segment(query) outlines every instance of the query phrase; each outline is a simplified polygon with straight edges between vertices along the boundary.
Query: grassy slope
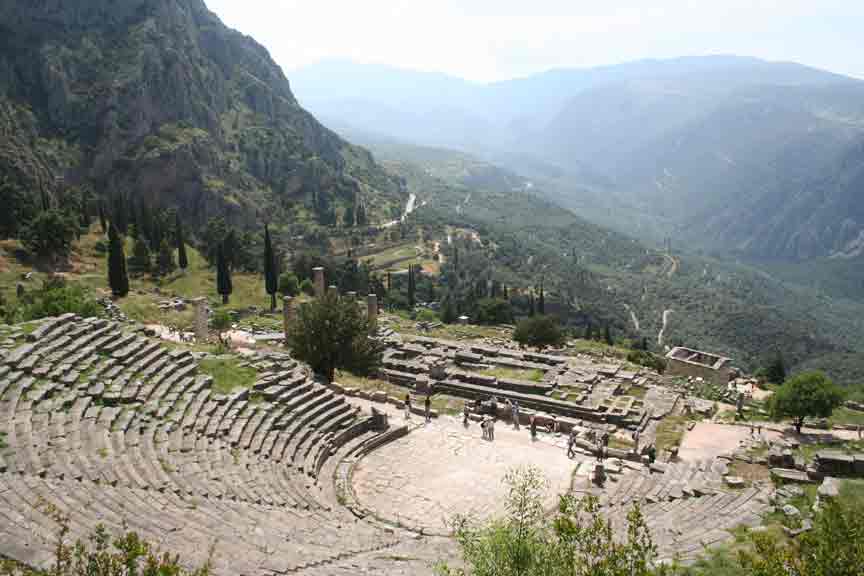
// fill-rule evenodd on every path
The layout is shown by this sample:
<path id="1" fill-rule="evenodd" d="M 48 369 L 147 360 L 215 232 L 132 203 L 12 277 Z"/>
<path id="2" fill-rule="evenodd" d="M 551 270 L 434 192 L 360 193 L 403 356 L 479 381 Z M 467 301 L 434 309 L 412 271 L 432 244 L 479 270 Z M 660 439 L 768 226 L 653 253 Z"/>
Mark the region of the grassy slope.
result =
<path id="1" fill-rule="evenodd" d="M 156 304 L 172 296 L 191 298 L 204 296 L 208 298 L 212 306 L 221 308 L 221 299 L 216 292 L 215 281 L 215 270 L 208 267 L 203 257 L 193 248 L 187 247 L 189 266 L 185 274 L 178 271 L 163 279 L 156 279 L 149 276 L 130 276 L 130 294 L 118 302 L 119 308 L 132 319 L 145 323 L 158 323 L 191 329 L 193 322 L 193 311 L 188 308 L 183 312 L 160 311 Z M 95 249 L 102 236 L 98 231 L 98 225 L 93 225 L 90 234 L 84 235 L 75 246 L 71 261 L 71 270 L 64 273 L 69 281 L 83 284 L 101 296 L 109 295 L 107 280 L 107 258 Z M 265 292 L 262 278 L 256 275 L 235 273 L 232 277 L 234 291 L 227 309 L 239 310 L 255 306 L 266 309 L 271 301 Z M 8 301 L 15 302 L 16 284 L 23 274 L 32 270 L 29 265 L 16 259 L 14 255 L 19 245 L 13 241 L 0 242 L 0 288 Z M 36 271 L 32 281 L 24 283 L 28 290 L 37 288 L 47 274 Z M 126 256 L 131 253 L 131 243 L 127 238 Z"/>

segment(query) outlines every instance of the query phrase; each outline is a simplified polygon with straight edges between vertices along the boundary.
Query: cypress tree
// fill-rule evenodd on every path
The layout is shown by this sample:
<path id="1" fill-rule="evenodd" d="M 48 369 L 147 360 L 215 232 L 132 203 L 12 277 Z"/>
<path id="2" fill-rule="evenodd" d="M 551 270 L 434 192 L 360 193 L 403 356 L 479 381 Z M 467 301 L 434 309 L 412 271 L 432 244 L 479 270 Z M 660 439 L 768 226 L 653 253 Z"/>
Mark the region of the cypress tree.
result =
<path id="1" fill-rule="evenodd" d="M 165 275 L 173 271 L 175 267 L 172 248 L 166 239 L 163 239 L 160 245 L 158 256 L 158 270 L 161 275 Z"/>
<path id="2" fill-rule="evenodd" d="M 107 219 L 106 218 L 104 204 L 104 200 L 100 199 L 98 208 L 100 225 L 103 234 L 108 233 Z"/>
<path id="3" fill-rule="evenodd" d="M 593 340 L 594 336 L 593 329 L 593 325 L 590 320 L 589 320 L 586 325 L 585 336 L 585 340 Z"/>
<path id="4" fill-rule="evenodd" d="M 536 312 L 535 301 L 533 293 L 529 294 L 529 316 L 531 317 L 535 316 Z"/>
<path id="5" fill-rule="evenodd" d="M 232 227 L 222 241 L 222 248 L 227 266 L 233 270 L 236 264 L 237 250 L 238 243 L 235 231 Z"/>
<path id="6" fill-rule="evenodd" d="M 408 277 L 408 294 L 409 306 L 412 310 L 415 306 L 415 286 L 414 265 L 409 264 Z"/>
<path id="7" fill-rule="evenodd" d="M 133 255 L 129 262 L 130 268 L 135 272 L 140 272 L 145 273 L 150 271 L 151 265 L 151 256 L 147 242 L 143 237 L 140 236 L 136 238 L 133 249 Z"/>
<path id="8" fill-rule="evenodd" d="M 233 290 L 231 275 L 231 270 L 228 264 L 224 243 L 223 241 L 217 249 L 217 291 L 222 297 L 222 301 L 223 305 L 228 304 L 230 295 Z"/>
<path id="9" fill-rule="evenodd" d="M 185 271 L 188 266 L 188 260 L 185 245 L 185 240 L 183 232 L 182 223 L 178 212 L 176 215 L 175 225 L 176 229 L 176 241 L 178 253 L 178 263 L 181 270 Z"/>
<path id="10" fill-rule="evenodd" d="M 269 228 L 265 223 L 264 248 L 264 266 L 265 286 L 266 292 L 271 296 L 271 311 L 275 310 L 276 306 L 276 294 L 278 287 L 277 275 L 276 270 L 276 265 L 269 232 Z"/>
<path id="11" fill-rule="evenodd" d="M 127 295 L 129 291 L 129 283 L 122 237 L 118 232 L 116 226 L 112 224 L 109 229 L 109 241 L 108 264 L 109 283 L 112 293 L 116 297 L 123 297 Z"/>
<path id="12" fill-rule="evenodd" d="M 614 342 L 612 337 L 610 325 L 608 323 L 605 325 L 604 332 L 604 340 L 606 344 L 610 346 L 614 345 Z"/>
<path id="13" fill-rule="evenodd" d="M 114 205 L 112 211 L 112 226 L 116 226 L 118 232 L 125 235 L 128 230 L 128 215 L 123 195 L 122 193 L 118 192 L 114 194 Z"/>

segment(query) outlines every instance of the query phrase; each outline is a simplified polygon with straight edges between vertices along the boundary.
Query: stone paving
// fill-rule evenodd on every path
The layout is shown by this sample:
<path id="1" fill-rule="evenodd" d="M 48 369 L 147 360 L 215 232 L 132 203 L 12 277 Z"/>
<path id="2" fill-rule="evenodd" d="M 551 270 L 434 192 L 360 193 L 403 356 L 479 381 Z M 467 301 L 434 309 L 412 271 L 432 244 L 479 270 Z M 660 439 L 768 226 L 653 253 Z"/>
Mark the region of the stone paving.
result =
<path id="1" fill-rule="evenodd" d="M 534 466 L 541 470 L 549 482 L 548 505 L 551 509 L 556 501 L 556 495 L 569 490 L 572 474 L 578 462 L 590 460 L 586 455 L 576 460 L 568 459 L 564 450 L 558 446 L 542 441 L 532 442 L 525 429 L 518 432 L 502 422 L 495 425 L 495 441 L 482 440 L 480 425 L 472 422 L 467 429 L 456 418 L 442 417 L 412 431 L 409 435 L 377 450 L 362 460 L 354 471 L 353 486 L 358 501 L 382 518 L 433 533 L 445 533 L 448 522 L 458 514 L 485 519 L 502 513 L 506 492 L 503 477 L 511 469 L 522 466 Z"/>

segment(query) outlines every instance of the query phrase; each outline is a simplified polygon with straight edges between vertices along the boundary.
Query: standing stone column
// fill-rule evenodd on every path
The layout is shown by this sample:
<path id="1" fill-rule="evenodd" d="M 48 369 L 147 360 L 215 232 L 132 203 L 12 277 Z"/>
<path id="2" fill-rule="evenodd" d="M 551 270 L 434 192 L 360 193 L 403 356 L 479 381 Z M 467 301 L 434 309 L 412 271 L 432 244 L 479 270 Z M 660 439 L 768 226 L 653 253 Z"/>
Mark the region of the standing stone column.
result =
<path id="1" fill-rule="evenodd" d="M 208 336 L 208 324 L 207 303 L 207 299 L 203 297 L 200 297 L 193 300 L 193 303 L 195 307 L 195 334 L 197 342 L 204 342 Z"/>
<path id="2" fill-rule="evenodd" d="M 377 294 L 372 293 L 367 296 L 367 315 L 370 325 L 370 329 L 374 331 L 377 327 L 378 306 L 377 299 Z"/>
<path id="3" fill-rule="evenodd" d="M 283 333 L 286 340 L 291 323 L 293 320 L 294 311 L 293 308 L 293 297 L 289 296 L 285 296 L 283 299 Z"/>
<path id="4" fill-rule="evenodd" d="M 327 295 L 338 299 L 339 296 L 338 287 L 334 285 L 330 285 L 327 290 Z"/>
<path id="5" fill-rule="evenodd" d="M 324 269 L 321 267 L 313 268 L 313 276 L 314 280 L 315 294 L 316 298 L 323 298 L 325 293 L 325 288 Z"/>
<path id="6" fill-rule="evenodd" d="M 348 291 L 347 293 L 346 291 L 346 296 L 349 300 L 355 302 L 356 304 L 357 296 L 357 292 L 353 291 Z"/>

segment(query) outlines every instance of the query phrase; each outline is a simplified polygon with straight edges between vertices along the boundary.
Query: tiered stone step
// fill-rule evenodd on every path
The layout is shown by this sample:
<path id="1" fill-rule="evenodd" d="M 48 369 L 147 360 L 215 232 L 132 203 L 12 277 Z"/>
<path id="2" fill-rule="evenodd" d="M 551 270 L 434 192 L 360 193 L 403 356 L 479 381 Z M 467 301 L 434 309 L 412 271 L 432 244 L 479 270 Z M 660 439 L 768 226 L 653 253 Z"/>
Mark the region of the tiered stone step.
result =
<path id="1" fill-rule="evenodd" d="M 44 321 L 25 339 L 11 344 L 0 359 L 0 426 L 10 447 L 0 460 L 0 554 L 39 567 L 48 567 L 58 527 L 43 505 L 48 504 L 69 517 L 71 537 L 85 537 L 98 522 L 117 532 L 126 527 L 198 564 L 216 542 L 215 574 L 268 574 L 325 565 L 332 560 L 379 549 L 396 542 L 389 530 L 356 519 L 324 487 L 331 483 L 333 461 L 377 437 L 341 397 L 311 380 L 295 362 L 281 354 L 252 362 L 263 373 L 252 389 L 219 395 L 212 390 L 212 379 L 198 373 L 195 359 L 187 352 L 168 349 L 131 329 L 105 320 L 83 320 L 70 315 Z"/>

